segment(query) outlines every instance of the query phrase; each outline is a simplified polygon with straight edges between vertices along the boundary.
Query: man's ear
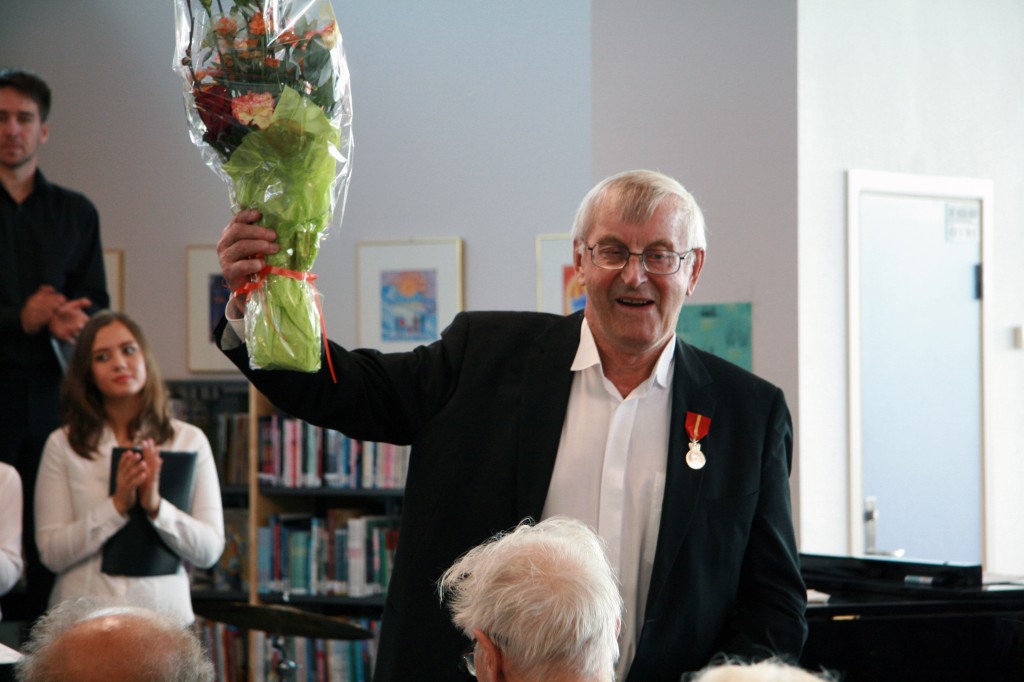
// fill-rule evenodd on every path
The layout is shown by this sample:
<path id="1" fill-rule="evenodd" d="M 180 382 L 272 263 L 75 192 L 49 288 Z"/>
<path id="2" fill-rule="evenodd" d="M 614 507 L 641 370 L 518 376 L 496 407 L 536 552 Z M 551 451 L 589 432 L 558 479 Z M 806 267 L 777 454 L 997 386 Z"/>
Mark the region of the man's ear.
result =
<path id="1" fill-rule="evenodd" d="M 688 296 L 692 295 L 695 289 L 700 274 L 703 267 L 705 256 L 705 250 L 701 249 L 696 249 L 692 251 L 692 262 L 687 283 L 686 294 Z"/>
<path id="2" fill-rule="evenodd" d="M 501 651 L 487 635 L 479 629 L 474 629 L 474 635 L 477 643 L 475 661 L 475 665 L 477 673 L 477 679 L 486 682 L 504 682 L 506 678 L 503 657 Z"/>
<path id="3" fill-rule="evenodd" d="M 577 280 L 580 286 L 584 286 L 582 259 L 585 252 L 585 249 L 583 243 L 579 241 L 573 241 L 572 247 L 573 251 L 572 256 L 572 260 Z"/>

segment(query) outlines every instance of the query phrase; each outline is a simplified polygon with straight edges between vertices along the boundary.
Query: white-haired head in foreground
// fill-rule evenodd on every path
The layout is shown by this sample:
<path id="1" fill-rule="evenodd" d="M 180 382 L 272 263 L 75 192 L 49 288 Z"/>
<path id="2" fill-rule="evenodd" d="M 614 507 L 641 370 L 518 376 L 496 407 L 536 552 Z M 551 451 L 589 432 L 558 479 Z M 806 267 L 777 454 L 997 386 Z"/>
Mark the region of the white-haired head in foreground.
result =
<path id="1" fill-rule="evenodd" d="M 690 682 L 831 682 L 834 678 L 826 673 L 815 674 L 801 668 L 773 659 L 753 663 L 733 662 L 710 666 L 689 678 Z"/>
<path id="2" fill-rule="evenodd" d="M 111 680 L 141 680 L 147 682 L 213 682 L 216 672 L 196 636 L 167 617 L 144 608 L 91 599 L 64 601 L 51 609 L 34 626 L 23 658 L 17 662 L 17 679 L 22 682 L 95 682 Z"/>
<path id="3" fill-rule="evenodd" d="M 498 657 L 505 673 L 522 680 L 574 679 L 605 682 L 613 679 L 618 652 L 617 637 L 622 611 L 621 595 L 600 538 L 582 522 L 556 516 L 531 526 L 527 520 L 508 533 L 499 533 L 457 560 L 439 580 L 439 594 L 449 605 L 454 623 L 470 638 L 476 640 L 477 671 L 493 662 L 488 657 Z"/>

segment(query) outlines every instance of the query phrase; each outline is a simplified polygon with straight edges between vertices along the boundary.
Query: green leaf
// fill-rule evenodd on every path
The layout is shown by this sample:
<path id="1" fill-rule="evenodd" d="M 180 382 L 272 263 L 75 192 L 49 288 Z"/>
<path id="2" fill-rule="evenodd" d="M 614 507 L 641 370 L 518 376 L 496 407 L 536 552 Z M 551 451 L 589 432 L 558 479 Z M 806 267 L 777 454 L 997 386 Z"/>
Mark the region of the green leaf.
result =
<path id="1" fill-rule="evenodd" d="M 268 264 L 299 272 L 311 271 L 324 232 L 330 219 L 333 184 L 336 177 L 336 161 L 330 150 L 340 144 L 340 131 L 333 127 L 318 104 L 285 86 L 276 107 L 268 129 L 249 132 L 223 167 L 232 179 L 238 206 L 259 209 L 263 216 L 261 223 L 277 231 L 280 249 L 266 258 Z M 311 284 L 287 277 L 270 275 L 260 291 L 250 295 L 249 301 L 260 300 L 248 336 L 250 360 L 255 367 L 299 369 L 303 371 L 317 371 L 320 363 L 320 326 Z M 251 312 L 247 309 L 247 331 Z"/>

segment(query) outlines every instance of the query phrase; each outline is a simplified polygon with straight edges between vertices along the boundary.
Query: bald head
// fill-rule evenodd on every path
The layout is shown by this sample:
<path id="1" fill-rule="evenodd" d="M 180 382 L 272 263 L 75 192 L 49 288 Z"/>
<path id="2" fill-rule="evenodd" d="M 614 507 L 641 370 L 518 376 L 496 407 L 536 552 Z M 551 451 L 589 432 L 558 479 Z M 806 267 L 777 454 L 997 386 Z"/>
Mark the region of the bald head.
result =
<path id="1" fill-rule="evenodd" d="M 212 664 L 206 658 L 198 641 L 191 632 L 156 614 L 142 609 L 124 607 L 91 609 L 85 614 L 67 614 L 59 607 L 44 618 L 33 630 L 28 654 L 19 665 L 19 679 L 25 682 L 48 682 L 52 681 L 87 682 L 127 679 L 149 682 L 208 682 L 214 679 Z"/>

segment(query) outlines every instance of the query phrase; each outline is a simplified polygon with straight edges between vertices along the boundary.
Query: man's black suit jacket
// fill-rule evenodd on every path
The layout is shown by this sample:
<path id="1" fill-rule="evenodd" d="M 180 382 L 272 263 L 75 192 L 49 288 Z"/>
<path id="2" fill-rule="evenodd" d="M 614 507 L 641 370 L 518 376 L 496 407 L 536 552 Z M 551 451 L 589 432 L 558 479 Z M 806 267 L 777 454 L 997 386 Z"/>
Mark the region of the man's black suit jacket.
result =
<path id="1" fill-rule="evenodd" d="M 408 353 L 390 354 L 329 346 L 338 383 L 333 384 L 325 366 L 318 374 L 250 370 L 243 347 L 227 353 L 271 402 L 290 414 L 360 439 L 412 445 L 398 550 L 383 617 L 376 680 L 466 680 L 457 663 L 468 642 L 452 625 L 436 594 L 435 580 L 459 555 L 496 532 L 541 515 L 557 451 L 572 380 L 570 366 L 580 341 L 581 314 L 565 317 L 536 313 L 478 313 L 459 314 L 438 342 Z M 681 672 L 699 669 L 715 655 L 798 657 L 806 634 L 805 597 L 792 525 L 788 481 L 792 443 L 790 417 L 780 389 L 716 357 L 678 342 L 675 357 L 671 424 L 662 516 L 644 624 L 628 679 L 634 681 L 679 680 Z M 710 417 L 710 428 L 702 443 L 707 465 L 696 471 L 684 464 L 689 441 L 684 426 L 687 411 Z"/>

